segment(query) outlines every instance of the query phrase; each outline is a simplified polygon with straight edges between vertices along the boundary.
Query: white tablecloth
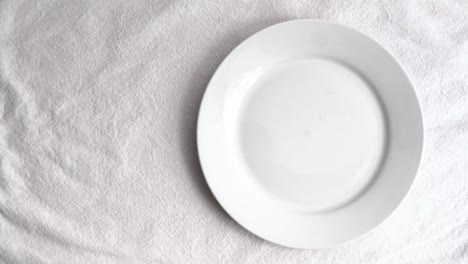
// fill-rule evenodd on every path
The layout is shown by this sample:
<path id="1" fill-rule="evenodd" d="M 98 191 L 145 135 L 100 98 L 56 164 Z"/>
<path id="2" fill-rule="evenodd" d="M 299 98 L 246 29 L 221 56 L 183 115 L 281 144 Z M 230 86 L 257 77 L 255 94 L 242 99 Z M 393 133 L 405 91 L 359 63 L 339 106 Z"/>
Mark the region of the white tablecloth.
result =
<path id="1" fill-rule="evenodd" d="M 2 0 L 0 7 L 0 127 L 0 263 L 306 263 L 468 263 L 468 2 L 445 0 L 377 1 L 248 1 L 73 1 L 34 1 Z M 226 215 L 210 193 L 200 169 L 196 152 L 195 132 L 197 112 L 206 85 L 217 66 L 234 47 L 253 33 L 275 23 L 297 18 L 317 18 L 338 22 L 360 30 L 377 40 L 398 59 L 411 77 L 422 105 L 425 124 L 425 149 L 419 174 L 410 193 L 395 213 L 379 227 L 367 235 L 337 248 L 322 250 L 296 250 L 274 245 L 247 232 Z"/>

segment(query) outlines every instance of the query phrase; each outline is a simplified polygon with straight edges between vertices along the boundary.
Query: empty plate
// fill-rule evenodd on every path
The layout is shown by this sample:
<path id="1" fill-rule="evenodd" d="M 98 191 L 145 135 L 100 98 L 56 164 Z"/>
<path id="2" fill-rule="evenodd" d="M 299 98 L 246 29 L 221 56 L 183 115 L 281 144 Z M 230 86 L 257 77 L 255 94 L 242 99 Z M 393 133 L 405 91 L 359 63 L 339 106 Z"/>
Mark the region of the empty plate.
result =
<path id="1" fill-rule="evenodd" d="M 316 20 L 296 20 L 275 25 L 259 32 L 240 44 L 221 64 L 209 84 L 203 99 L 199 115 L 197 137 L 199 154 L 203 171 L 214 196 L 232 218 L 256 235 L 278 244 L 299 248 L 314 248 L 331 247 L 364 234 L 376 226 L 392 213 L 408 191 L 415 177 L 419 164 L 423 141 L 423 125 L 418 101 L 410 81 L 400 65 L 383 47 L 365 35 L 342 25 Z"/>

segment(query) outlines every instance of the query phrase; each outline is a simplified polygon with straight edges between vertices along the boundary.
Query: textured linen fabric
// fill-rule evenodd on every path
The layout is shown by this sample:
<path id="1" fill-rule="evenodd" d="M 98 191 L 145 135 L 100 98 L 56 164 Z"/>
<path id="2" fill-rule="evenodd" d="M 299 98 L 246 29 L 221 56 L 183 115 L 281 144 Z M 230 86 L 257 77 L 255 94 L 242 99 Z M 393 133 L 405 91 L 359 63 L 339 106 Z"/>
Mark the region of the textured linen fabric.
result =
<path id="1" fill-rule="evenodd" d="M 0 263 L 315 263 L 468 263 L 468 1 L 443 0 L 373 1 L 289 1 L 283 0 L 261 1 L 102 1 L 35 1 L 1 0 L 0 9 Z M 314 18 L 334 21 L 357 29 L 376 39 L 400 61 L 412 80 L 422 105 L 425 124 L 425 147 L 420 171 L 411 191 L 395 213 L 379 227 L 364 236 L 333 249 L 315 250 L 290 249 L 267 242 L 249 233 L 228 217 L 212 196 L 203 177 L 196 152 L 195 130 L 197 113 L 202 95 L 211 76 L 224 57 L 240 42 L 259 30 L 279 22 L 300 18 Z"/>

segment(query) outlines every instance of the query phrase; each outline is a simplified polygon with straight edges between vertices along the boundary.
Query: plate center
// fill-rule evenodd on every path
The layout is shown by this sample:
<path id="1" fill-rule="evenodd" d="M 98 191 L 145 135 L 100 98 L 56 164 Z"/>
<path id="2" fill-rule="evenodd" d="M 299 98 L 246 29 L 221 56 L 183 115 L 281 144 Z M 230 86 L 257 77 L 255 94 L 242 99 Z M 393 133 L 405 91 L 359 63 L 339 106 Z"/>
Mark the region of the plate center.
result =
<path id="1" fill-rule="evenodd" d="M 293 206 L 315 212 L 333 209 L 341 206 L 353 199 L 369 184 L 378 169 L 385 147 L 385 123 L 380 105 L 371 88 L 360 76 L 347 67 L 331 60 L 318 58 L 295 60 L 279 64 L 263 74 L 253 84 L 241 109 L 238 130 L 242 157 L 253 178 L 272 195 Z"/>

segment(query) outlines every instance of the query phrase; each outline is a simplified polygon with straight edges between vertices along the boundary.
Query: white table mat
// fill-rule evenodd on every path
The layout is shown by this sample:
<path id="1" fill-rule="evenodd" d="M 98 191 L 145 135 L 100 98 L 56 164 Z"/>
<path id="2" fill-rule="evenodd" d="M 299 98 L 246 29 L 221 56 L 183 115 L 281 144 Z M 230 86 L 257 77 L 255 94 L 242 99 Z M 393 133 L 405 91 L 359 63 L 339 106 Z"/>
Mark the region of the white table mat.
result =
<path id="1" fill-rule="evenodd" d="M 0 7 L 0 263 L 326 263 L 468 263 L 468 2 L 463 0 L 357 1 L 340 0 L 336 1 L 104 1 L 34 1 L 2 0 Z M 211 75 L 222 60 L 234 47 L 253 33 L 275 23 L 297 18 L 317 18 L 341 23 L 367 33 L 395 55 L 412 79 L 423 109 L 425 125 L 425 147 L 420 172 L 410 193 L 395 213 L 379 227 L 367 235 L 337 248 L 322 250 L 295 250 L 275 245 L 250 234 L 228 217 L 214 199 L 205 182 L 196 155 L 195 128 L 199 103 Z"/>

